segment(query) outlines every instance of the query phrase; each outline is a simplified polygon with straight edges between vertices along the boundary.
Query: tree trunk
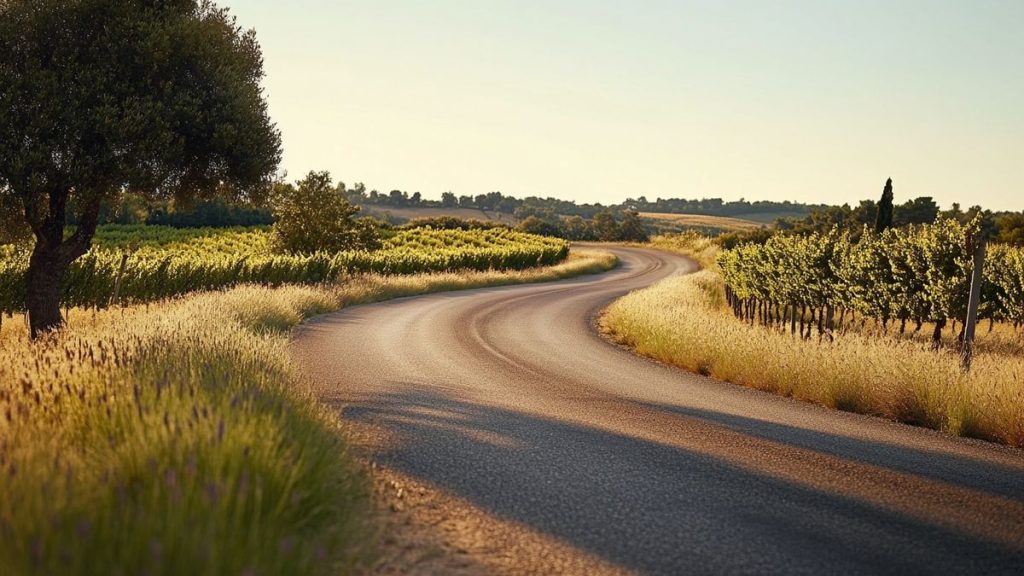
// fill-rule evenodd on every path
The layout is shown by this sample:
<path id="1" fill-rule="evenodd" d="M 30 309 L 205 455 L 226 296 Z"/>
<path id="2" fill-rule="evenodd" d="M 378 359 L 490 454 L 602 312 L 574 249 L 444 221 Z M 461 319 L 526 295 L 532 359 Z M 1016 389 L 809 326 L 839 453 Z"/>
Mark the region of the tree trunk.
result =
<path id="1" fill-rule="evenodd" d="M 36 242 L 30 259 L 27 275 L 27 291 L 26 304 L 31 338 L 35 339 L 44 334 L 61 328 L 65 322 L 60 309 L 63 278 L 70 264 L 89 250 L 98 222 L 101 194 L 84 195 L 77 229 L 68 239 L 63 239 L 68 189 L 50 194 L 46 217 L 41 222 L 31 223 Z M 26 215 L 31 211 L 26 206 Z"/>

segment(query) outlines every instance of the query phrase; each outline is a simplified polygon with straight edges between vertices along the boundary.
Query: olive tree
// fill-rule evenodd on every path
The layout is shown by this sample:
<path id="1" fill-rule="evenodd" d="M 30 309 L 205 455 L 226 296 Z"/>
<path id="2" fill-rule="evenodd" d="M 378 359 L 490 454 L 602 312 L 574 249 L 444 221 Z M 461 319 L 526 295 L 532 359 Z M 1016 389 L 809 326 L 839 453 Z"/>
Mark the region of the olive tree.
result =
<path id="1" fill-rule="evenodd" d="M 206 0 L 0 0 L 0 201 L 6 207 L 15 206 L 35 238 L 28 273 L 27 307 L 33 337 L 63 325 L 59 301 L 63 277 L 69 265 L 88 251 L 99 221 L 101 202 L 128 191 L 185 202 L 192 197 L 218 194 L 245 201 L 265 194 L 280 161 L 280 134 L 270 120 L 260 83 L 263 76 L 262 54 L 253 31 L 242 29 L 227 11 Z M 77 225 L 73 232 L 65 235 L 65 224 L 71 210 Z"/>

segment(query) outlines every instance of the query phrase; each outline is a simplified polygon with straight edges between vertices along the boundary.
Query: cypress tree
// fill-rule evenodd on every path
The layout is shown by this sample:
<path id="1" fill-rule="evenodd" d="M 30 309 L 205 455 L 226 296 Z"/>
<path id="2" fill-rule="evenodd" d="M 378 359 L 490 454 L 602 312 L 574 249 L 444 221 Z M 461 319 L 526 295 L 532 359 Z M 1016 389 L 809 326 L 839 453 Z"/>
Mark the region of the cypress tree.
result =
<path id="1" fill-rule="evenodd" d="M 889 228 L 892 227 L 894 207 L 893 202 L 893 192 L 892 179 L 888 178 L 880 200 L 878 206 L 875 228 L 876 232 L 880 233 Z"/>

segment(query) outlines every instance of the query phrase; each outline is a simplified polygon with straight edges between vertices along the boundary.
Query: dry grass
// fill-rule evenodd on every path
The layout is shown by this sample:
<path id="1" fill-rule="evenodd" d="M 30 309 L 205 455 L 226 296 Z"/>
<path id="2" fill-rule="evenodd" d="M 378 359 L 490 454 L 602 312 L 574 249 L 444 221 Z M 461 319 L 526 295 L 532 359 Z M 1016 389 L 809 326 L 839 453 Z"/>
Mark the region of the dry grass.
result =
<path id="1" fill-rule="evenodd" d="M 641 217 L 670 223 L 681 226 L 708 228 L 729 231 L 740 231 L 760 228 L 766 225 L 764 223 L 732 217 L 705 215 L 644 212 L 640 212 Z"/>
<path id="2" fill-rule="evenodd" d="M 735 320 L 724 306 L 721 280 L 713 269 L 687 276 L 675 277 L 620 299 L 607 309 L 601 324 L 611 337 L 636 349 L 638 353 L 729 382 L 768 391 L 833 408 L 874 415 L 952 433 L 1024 447 L 1024 357 L 980 352 L 970 375 L 961 372 L 957 356 L 949 351 L 933 352 L 925 342 L 852 333 L 837 337 L 833 343 L 795 339 L 787 334 L 745 324 Z"/>
<path id="3" fill-rule="evenodd" d="M 717 269 L 717 257 L 720 251 L 720 247 L 713 238 L 694 232 L 684 232 L 682 233 L 661 235 L 652 237 L 648 243 L 640 243 L 630 244 L 638 247 L 653 248 L 684 255 L 697 261 L 704 269 Z"/>
<path id="4" fill-rule="evenodd" d="M 297 379 L 286 353 L 289 330 L 303 319 L 352 304 L 426 292 L 557 279 L 614 267 L 616 258 L 606 253 L 590 253 L 553 267 L 523 271 L 356 277 L 334 286 L 269 288 L 251 286 L 194 295 L 156 305 L 96 312 L 71 311 L 70 328 L 44 342 L 28 342 L 22 322 L 5 322 L 0 333 L 0 545 L 0 562 L 5 574 L 246 574 L 318 574 L 351 572 L 367 554 L 367 483 L 352 462 L 336 422 Z"/>

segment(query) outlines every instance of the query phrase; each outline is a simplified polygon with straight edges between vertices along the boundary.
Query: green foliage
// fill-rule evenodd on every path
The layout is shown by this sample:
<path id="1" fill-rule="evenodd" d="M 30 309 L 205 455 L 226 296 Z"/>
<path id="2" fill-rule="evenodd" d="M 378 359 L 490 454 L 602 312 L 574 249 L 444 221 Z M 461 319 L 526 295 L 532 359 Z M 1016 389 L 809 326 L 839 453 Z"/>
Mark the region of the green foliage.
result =
<path id="1" fill-rule="evenodd" d="M 600 241 L 613 242 L 617 241 L 638 242 L 645 242 L 650 239 L 647 230 L 637 213 L 629 210 L 618 213 L 606 209 L 597 212 L 591 220 L 587 220 L 577 215 L 566 218 L 559 217 L 553 211 L 544 211 L 531 214 L 525 217 L 519 225 L 519 229 L 529 233 L 581 241 Z"/>
<path id="2" fill-rule="evenodd" d="M 736 298 L 781 306 L 796 305 L 813 309 L 840 308 L 885 321 L 893 319 L 940 322 L 965 316 L 972 264 L 969 240 L 981 233 L 981 218 L 966 224 L 946 218 L 934 224 L 887 229 L 881 234 L 866 231 L 856 243 L 848 233 L 834 231 L 801 236 L 775 235 L 762 244 L 748 243 L 723 252 L 718 259 L 725 282 Z M 996 244 L 990 251 L 985 268 L 981 317 L 1024 323 L 1024 251 Z"/>
<path id="3" fill-rule="evenodd" d="M 354 217 L 361 209 L 349 203 L 344 193 L 333 186 L 329 172 L 310 172 L 305 178 L 294 185 L 281 183 L 275 185 L 272 200 L 275 222 L 273 226 L 274 244 L 279 251 L 295 254 L 321 251 L 334 252 L 346 250 L 373 250 L 381 245 L 372 221 L 360 221 Z"/>
<path id="4" fill-rule="evenodd" d="M 434 217 L 414 218 L 399 228 L 407 230 L 417 228 L 432 228 L 436 230 L 478 230 L 498 228 L 508 228 L 504 224 L 477 220 L 472 220 L 449 216 L 438 216 Z M 527 232 L 532 232 L 529 230 L 523 230 Z"/>
<path id="5" fill-rule="evenodd" d="M 603 241 L 617 241 L 619 232 L 618 225 L 612 212 L 607 210 L 604 210 L 594 215 L 591 225 L 595 239 Z"/>
<path id="6" fill-rule="evenodd" d="M 1024 250 L 1003 245 L 997 245 L 990 249 L 986 262 L 985 277 L 990 280 L 983 288 L 983 300 L 992 304 L 989 315 L 1016 325 L 1024 324 Z"/>
<path id="7" fill-rule="evenodd" d="M 10 203 L 0 203 L 0 245 L 7 244 L 12 244 L 25 241 L 31 237 L 31 230 L 25 222 L 23 214 L 17 205 Z"/>
<path id="8" fill-rule="evenodd" d="M 102 308 L 108 305 L 123 253 L 129 253 L 120 295 L 124 303 L 151 302 L 199 290 L 215 290 L 246 283 L 275 285 L 332 281 L 347 274 L 362 273 L 402 274 L 464 270 L 523 269 L 561 262 L 568 254 L 568 244 L 562 240 L 531 235 L 503 228 L 466 230 L 436 230 L 428 227 L 399 231 L 384 241 L 379 251 L 358 250 L 337 252 L 320 251 L 291 255 L 275 254 L 272 248 L 274 237 L 267 229 L 179 229 L 144 226 L 107 226 L 100 229 L 95 247 L 70 267 L 62 296 L 64 306 Z M 28 253 L 11 248 L 0 254 L 0 312 L 16 312 L 24 309 Z"/>
<path id="9" fill-rule="evenodd" d="M 776 224 L 777 229 L 784 232 L 797 234 L 824 233 L 835 227 L 850 234 L 853 240 L 858 240 L 865 229 L 871 229 L 877 233 L 891 227 L 901 227 L 918 224 L 932 224 L 939 218 L 940 210 L 932 197 L 918 197 L 899 205 L 893 203 L 891 179 L 887 183 L 880 201 L 862 200 L 854 209 L 847 205 L 826 207 L 812 211 L 809 215 L 799 220 L 787 219 L 779 220 Z M 946 218 L 952 218 L 964 223 L 971 221 L 977 212 L 966 214 L 959 211 L 959 207 L 954 205 L 954 209 L 943 214 Z"/>
<path id="10" fill-rule="evenodd" d="M 0 4 L 0 183 L 4 202 L 24 202 L 29 208 L 29 222 L 38 227 L 47 215 L 46 197 L 79 197 L 83 206 L 126 188 L 155 194 L 184 196 L 225 188 L 245 197 L 263 191 L 280 158 L 280 136 L 269 120 L 261 90 L 262 56 L 253 31 L 243 31 L 225 10 L 205 1 L 147 2 L 112 0 L 10 0 Z"/>
<path id="11" fill-rule="evenodd" d="M 152 207 L 144 223 L 155 226 L 169 226 L 181 228 L 224 227 L 269 225 L 273 223 L 273 217 L 270 209 L 249 204 L 233 203 L 220 198 L 215 198 L 184 204 L 180 204 L 166 201 Z M 119 221 L 115 223 L 127 223 Z"/>
<path id="12" fill-rule="evenodd" d="M 519 230 L 527 233 L 545 236 L 549 236 L 553 237 L 561 235 L 561 230 L 558 225 L 547 220 L 542 219 L 537 216 L 531 215 L 523 220 L 519 225 Z"/>
<path id="13" fill-rule="evenodd" d="M 631 211 L 624 212 L 622 223 L 618 225 L 617 239 L 622 241 L 633 242 L 645 242 L 649 241 L 649 234 L 641 221 L 637 212 Z"/>
<path id="14" fill-rule="evenodd" d="M 747 230 L 741 230 L 720 234 L 714 239 L 722 248 L 731 249 L 743 244 L 750 243 L 763 244 L 775 234 L 774 230 L 766 227 Z"/>
<path id="15" fill-rule="evenodd" d="M 895 207 L 894 212 L 892 225 L 896 227 L 900 227 L 917 224 L 933 224 L 937 219 L 940 212 L 939 208 L 933 198 L 929 197 L 918 197 Z"/>
<path id="16" fill-rule="evenodd" d="M 996 234 L 995 241 L 1001 243 L 1018 247 L 1024 247 L 1024 213 L 1007 213 L 996 216 L 994 220 L 996 229 Z"/>

